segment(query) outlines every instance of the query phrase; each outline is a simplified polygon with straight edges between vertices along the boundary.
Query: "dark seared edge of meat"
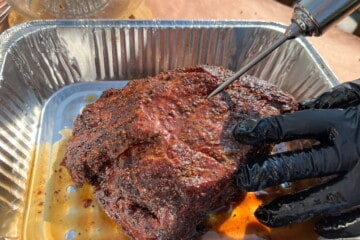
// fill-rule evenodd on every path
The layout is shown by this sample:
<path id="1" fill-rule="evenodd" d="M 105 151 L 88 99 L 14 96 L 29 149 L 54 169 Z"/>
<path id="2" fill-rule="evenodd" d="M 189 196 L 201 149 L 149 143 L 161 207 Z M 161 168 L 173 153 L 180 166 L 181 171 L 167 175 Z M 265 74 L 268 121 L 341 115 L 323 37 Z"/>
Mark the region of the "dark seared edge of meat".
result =
<path id="1" fill-rule="evenodd" d="M 63 162 L 76 184 L 80 186 L 85 183 L 89 183 L 95 188 L 95 196 L 108 215 L 123 227 L 127 234 L 134 239 L 192 239 L 199 235 L 203 228 L 206 215 L 213 210 L 226 205 L 240 194 L 234 185 L 232 180 L 236 171 L 249 155 L 266 154 L 269 146 L 256 147 L 240 144 L 232 138 L 232 129 L 236 123 L 246 119 L 278 114 L 296 110 L 296 103 L 292 97 L 266 82 L 250 76 L 243 77 L 223 92 L 209 100 L 205 96 L 233 72 L 222 68 L 207 66 L 172 70 L 152 77 L 131 81 L 124 89 L 108 89 L 96 102 L 85 107 L 75 122 L 72 137 L 67 147 L 66 155 Z"/>

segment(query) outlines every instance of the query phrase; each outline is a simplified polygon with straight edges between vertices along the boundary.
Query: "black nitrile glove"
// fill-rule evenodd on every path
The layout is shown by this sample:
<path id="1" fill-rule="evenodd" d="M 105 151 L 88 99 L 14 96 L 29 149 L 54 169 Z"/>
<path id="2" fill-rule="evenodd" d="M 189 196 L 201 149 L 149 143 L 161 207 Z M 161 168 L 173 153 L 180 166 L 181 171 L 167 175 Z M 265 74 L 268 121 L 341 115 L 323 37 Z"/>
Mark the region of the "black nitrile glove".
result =
<path id="1" fill-rule="evenodd" d="M 299 103 L 300 109 L 312 109 L 310 108 L 322 109 L 348 108 L 348 107 L 360 105 L 360 79 L 358 79 L 353 81 L 344 83 L 336 86 L 325 92 L 316 98 L 305 100 Z"/>
<path id="2" fill-rule="evenodd" d="M 299 104 L 301 109 L 306 109 L 294 113 L 264 118 L 256 122 L 239 123 L 234 130 L 234 136 L 237 140 L 247 144 L 274 143 L 298 139 L 315 139 L 320 143 L 309 149 L 298 151 L 275 154 L 264 159 L 258 159 L 254 162 L 250 162 L 239 170 L 236 180 L 237 186 L 246 191 L 255 191 L 286 182 L 302 179 L 335 175 L 331 180 L 325 183 L 291 195 L 287 195 L 276 199 L 266 205 L 259 207 L 255 213 L 256 217 L 263 223 L 271 227 L 277 227 L 310 219 L 314 217 L 320 217 L 315 230 L 321 235 L 327 238 L 349 237 L 360 236 L 360 80 L 338 85 L 317 98 L 304 101 Z"/>

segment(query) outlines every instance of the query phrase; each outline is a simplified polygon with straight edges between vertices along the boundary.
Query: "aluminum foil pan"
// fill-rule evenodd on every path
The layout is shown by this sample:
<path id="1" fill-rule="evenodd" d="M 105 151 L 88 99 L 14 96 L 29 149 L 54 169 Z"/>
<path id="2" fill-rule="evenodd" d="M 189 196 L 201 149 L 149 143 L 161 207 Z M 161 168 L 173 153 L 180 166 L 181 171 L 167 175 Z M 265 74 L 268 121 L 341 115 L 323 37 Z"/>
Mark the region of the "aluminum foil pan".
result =
<path id="1" fill-rule="evenodd" d="M 270 44 L 280 33 L 284 32 L 285 27 L 277 23 L 246 21 L 187 21 L 85 20 L 48 20 L 31 22 L 15 26 L 0 35 L 0 203 L 0 239 L 47 239 L 42 236 L 37 236 L 38 229 L 31 233 L 31 223 L 41 221 L 41 217 L 29 222 L 26 216 L 31 208 L 30 199 L 37 194 L 53 194 L 47 188 L 34 192 L 33 187 L 38 187 L 35 181 L 40 165 L 46 171 L 50 171 L 52 164 L 50 155 L 44 157 L 41 147 L 48 143 L 52 152 L 51 146 L 61 138 L 59 130 L 70 127 L 76 115 L 86 103 L 85 97 L 95 93 L 97 97 L 104 88 L 122 86 L 121 80 L 129 80 L 155 74 L 162 71 L 178 67 L 200 64 L 218 65 L 230 69 L 237 70 Z M 310 44 L 303 38 L 288 42 L 252 69 L 249 73 L 273 83 L 293 95 L 299 100 L 314 96 L 338 83 L 334 75 Z M 74 232 L 70 232 L 62 239 L 73 239 Z M 44 185 L 49 178 L 44 178 Z M 69 187 L 68 192 L 73 192 Z M 40 202 L 37 208 L 41 208 Z"/>
<path id="2" fill-rule="evenodd" d="M 7 2 L 6 0 L 0 0 L 0 25 L 5 21 L 9 11 L 10 7 Z"/>
<path id="3" fill-rule="evenodd" d="M 6 0 L 0 0 L 0 33 L 2 33 L 8 26 L 8 18 L 10 7 L 7 2 Z"/>

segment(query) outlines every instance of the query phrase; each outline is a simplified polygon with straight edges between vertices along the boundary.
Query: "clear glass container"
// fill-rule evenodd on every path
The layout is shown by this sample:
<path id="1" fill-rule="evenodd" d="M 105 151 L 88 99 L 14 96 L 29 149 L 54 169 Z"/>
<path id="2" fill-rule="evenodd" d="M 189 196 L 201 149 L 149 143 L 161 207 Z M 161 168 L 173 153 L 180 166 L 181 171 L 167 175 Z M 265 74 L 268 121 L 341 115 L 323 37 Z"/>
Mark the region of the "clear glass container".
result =
<path id="1" fill-rule="evenodd" d="M 143 0 L 7 0 L 14 10 L 25 18 L 32 20 L 33 19 L 51 19 L 80 18 L 127 18 L 139 7 Z"/>

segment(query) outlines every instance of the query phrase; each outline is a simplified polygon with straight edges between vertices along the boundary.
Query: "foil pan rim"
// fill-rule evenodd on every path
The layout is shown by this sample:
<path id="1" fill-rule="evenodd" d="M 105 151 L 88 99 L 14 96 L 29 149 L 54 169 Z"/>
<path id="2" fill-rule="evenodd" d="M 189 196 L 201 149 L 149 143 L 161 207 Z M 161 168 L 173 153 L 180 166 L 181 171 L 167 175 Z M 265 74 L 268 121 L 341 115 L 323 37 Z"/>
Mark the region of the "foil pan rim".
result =
<path id="1" fill-rule="evenodd" d="M 67 19 L 63 20 L 58 19 L 54 20 L 36 20 L 19 24 L 3 32 L 0 36 L 0 80 L 1 82 L 4 65 L 7 53 L 11 46 L 26 35 L 42 30 L 54 28 L 89 28 L 93 27 L 100 28 L 106 27 L 129 28 L 133 27 L 154 28 L 187 28 L 194 27 L 192 28 L 203 27 L 207 28 L 222 27 L 236 27 L 247 28 L 258 27 L 270 29 L 282 33 L 286 30 L 286 25 L 276 22 L 257 20 L 173 20 L 140 20 L 100 19 Z M 315 63 L 323 74 L 328 77 L 330 84 L 334 86 L 339 84 L 338 78 L 325 61 L 321 57 L 317 51 L 305 37 L 300 37 L 294 40 L 299 42 L 314 60 Z"/>

